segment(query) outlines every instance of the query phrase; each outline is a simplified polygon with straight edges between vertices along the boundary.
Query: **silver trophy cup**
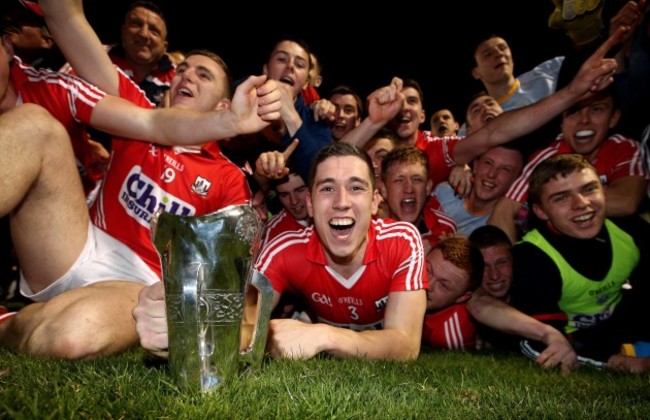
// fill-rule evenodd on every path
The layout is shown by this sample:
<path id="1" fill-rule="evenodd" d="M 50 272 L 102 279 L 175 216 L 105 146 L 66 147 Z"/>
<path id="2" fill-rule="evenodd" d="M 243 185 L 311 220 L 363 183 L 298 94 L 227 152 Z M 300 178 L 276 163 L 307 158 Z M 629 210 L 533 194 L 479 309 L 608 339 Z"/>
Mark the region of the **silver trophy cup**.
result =
<path id="1" fill-rule="evenodd" d="M 258 368 L 263 358 L 274 290 L 267 278 L 251 268 L 259 246 L 262 225 L 253 208 L 245 205 L 227 207 L 208 215 L 187 217 L 159 211 L 155 216 L 151 228 L 153 242 L 161 258 L 169 339 L 169 367 L 174 380 L 180 389 L 208 391 L 216 388 L 247 368 Z"/>

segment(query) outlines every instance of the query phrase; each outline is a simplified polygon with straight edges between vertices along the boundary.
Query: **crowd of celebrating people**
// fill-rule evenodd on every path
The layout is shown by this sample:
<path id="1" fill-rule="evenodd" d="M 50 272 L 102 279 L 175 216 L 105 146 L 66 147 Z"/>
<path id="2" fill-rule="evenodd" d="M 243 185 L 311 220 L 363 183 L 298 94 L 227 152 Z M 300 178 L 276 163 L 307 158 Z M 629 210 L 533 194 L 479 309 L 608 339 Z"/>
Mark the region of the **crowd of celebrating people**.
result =
<path id="1" fill-rule="evenodd" d="M 274 357 L 309 358 L 323 352 L 339 357 L 403 360 L 416 359 L 423 348 L 470 351 L 488 347 L 522 353 L 542 366 L 569 372 L 581 365 L 637 372 L 650 370 L 650 354 L 643 353 L 650 329 L 643 326 L 643 304 L 650 296 L 648 258 L 650 235 L 647 213 L 649 171 L 645 153 L 650 121 L 639 125 L 637 107 L 646 105 L 650 77 L 650 27 L 645 0 L 623 2 L 608 21 L 592 24 L 604 1 L 594 2 L 596 8 L 555 16 L 554 24 L 564 29 L 577 48 L 574 55 L 553 58 L 516 77 L 508 41 L 492 33 L 476 41 L 472 74 L 485 88 L 472 97 L 461 119 L 447 108 L 435 111 L 427 122 L 419 81 L 397 76 L 362 99 L 351 86 L 339 85 L 326 95 L 320 91 L 322 62 L 303 40 L 289 36 L 279 38 L 257 74 L 234 81 L 225 60 L 209 50 L 168 51 L 167 26 L 162 10 L 152 1 L 137 0 L 127 9 L 118 46 L 104 46 L 85 16 L 82 0 L 16 1 L 15 9 L 0 20 L 0 211 L 6 231 L 1 233 L 12 254 L 3 257 L 18 268 L 16 282 L 25 302 L 17 311 L 0 306 L 0 345 L 28 354 L 65 359 L 86 359 L 118 354 L 138 345 L 157 356 L 168 357 L 168 334 L 160 259 L 151 241 L 151 222 L 159 210 L 186 217 L 208 214 L 230 205 L 252 205 L 264 223 L 261 248 L 253 268 L 270 280 L 275 295 L 266 351 Z M 5 296 L 10 289 L 12 274 L 2 271 L 0 280 Z M 575 2 L 562 2 L 566 13 Z"/>

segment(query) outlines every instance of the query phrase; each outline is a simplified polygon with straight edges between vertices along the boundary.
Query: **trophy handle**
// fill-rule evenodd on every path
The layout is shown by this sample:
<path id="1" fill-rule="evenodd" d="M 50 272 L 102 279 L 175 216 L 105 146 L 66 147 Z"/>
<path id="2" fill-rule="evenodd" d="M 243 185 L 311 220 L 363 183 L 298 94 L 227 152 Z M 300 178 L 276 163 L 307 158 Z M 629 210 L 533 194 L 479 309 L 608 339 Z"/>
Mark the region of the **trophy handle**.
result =
<path id="1" fill-rule="evenodd" d="M 256 288 L 258 292 L 258 297 L 256 307 L 257 316 L 252 341 L 248 347 L 240 354 L 241 360 L 247 364 L 252 368 L 258 368 L 261 364 L 265 353 L 266 343 L 268 332 L 268 326 L 272 310 L 273 296 L 273 288 L 268 278 L 256 270 L 252 270 L 252 277 L 250 285 Z"/>

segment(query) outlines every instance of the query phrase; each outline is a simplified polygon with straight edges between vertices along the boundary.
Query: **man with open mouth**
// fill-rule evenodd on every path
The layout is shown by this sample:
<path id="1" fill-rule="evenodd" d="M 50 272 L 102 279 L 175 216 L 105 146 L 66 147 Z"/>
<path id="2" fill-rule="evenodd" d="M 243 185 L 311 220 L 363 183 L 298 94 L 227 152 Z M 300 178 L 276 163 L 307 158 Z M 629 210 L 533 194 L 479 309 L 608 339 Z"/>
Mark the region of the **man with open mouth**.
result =
<path id="1" fill-rule="evenodd" d="M 645 166 L 642 151 L 637 141 L 614 134 L 610 134 L 610 130 L 616 126 L 620 117 L 620 112 L 616 104 L 612 86 L 580 102 L 566 110 L 562 116 L 562 136 L 549 146 L 533 154 L 524 168 L 521 175 L 512 185 L 506 194 L 496 205 L 488 221 L 504 230 L 514 243 L 519 235 L 515 221 L 523 209 L 523 215 L 527 214 L 525 206 L 531 173 L 537 165 L 552 156 L 570 153 L 578 153 L 584 156 L 594 164 L 603 184 L 607 186 L 607 217 L 629 216 L 636 212 L 646 192 L 648 181 L 648 170 Z M 518 226 L 526 226 L 525 222 L 519 221 Z"/>

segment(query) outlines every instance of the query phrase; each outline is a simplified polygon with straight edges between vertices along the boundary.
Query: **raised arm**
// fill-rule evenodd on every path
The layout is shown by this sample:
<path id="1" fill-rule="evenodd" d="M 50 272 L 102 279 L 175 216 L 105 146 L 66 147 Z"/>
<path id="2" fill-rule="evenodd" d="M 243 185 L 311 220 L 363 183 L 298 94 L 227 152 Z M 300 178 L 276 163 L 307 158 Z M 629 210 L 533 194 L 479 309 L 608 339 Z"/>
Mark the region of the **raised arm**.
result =
<path id="1" fill-rule="evenodd" d="M 201 112 L 191 110 L 171 108 L 149 109 L 141 108 L 119 97 L 108 95 L 99 101 L 91 115 L 91 125 L 99 129 L 121 137 L 154 142 L 165 145 L 193 145 L 233 137 L 237 135 L 257 132 L 268 125 L 270 121 L 279 118 L 280 94 L 276 81 L 266 80 L 266 76 L 251 76 L 239 85 L 234 95 L 230 108 L 221 111 Z"/>
<path id="2" fill-rule="evenodd" d="M 628 27 L 619 27 L 583 64 L 576 75 L 568 85 L 553 94 L 534 104 L 521 108 L 503 113 L 481 129 L 469 134 L 466 139 L 455 146 L 454 156 L 456 163 L 461 164 L 467 163 L 491 148 L 515 139 L 534 131 L 560 114 L 569 107 L 592 94 L 605 88 L 613 82 L 613 75 L 617 67 L 616 60 L 611 58 L 605 58 L 606 54 L 620 41 L 628 30 Z"/>
<path id="3" fill-rule="evenodd" d="M 119 79 L 115 68 L 97 35 L 85 17 L 82 0 L 40 0 L 39 4 L 44 13 L 47 25 L 61 51 L 79 76 L 102 89 L 108 94 L 119 96 Z"/>
<path id="4" fill-rule="evenodd" d="M 389 85 L 378 89 L 369 95 L 367 100 L 368 108 L 368 116 L 356 127 L 345 135 L 340 141 L 358 146 L 362 149 L 366 142 L 371 138 L 402 109 L 404 102 L 404 97 L 401 91 L 403 82 L 400 78 L 394 77 Z"/>

